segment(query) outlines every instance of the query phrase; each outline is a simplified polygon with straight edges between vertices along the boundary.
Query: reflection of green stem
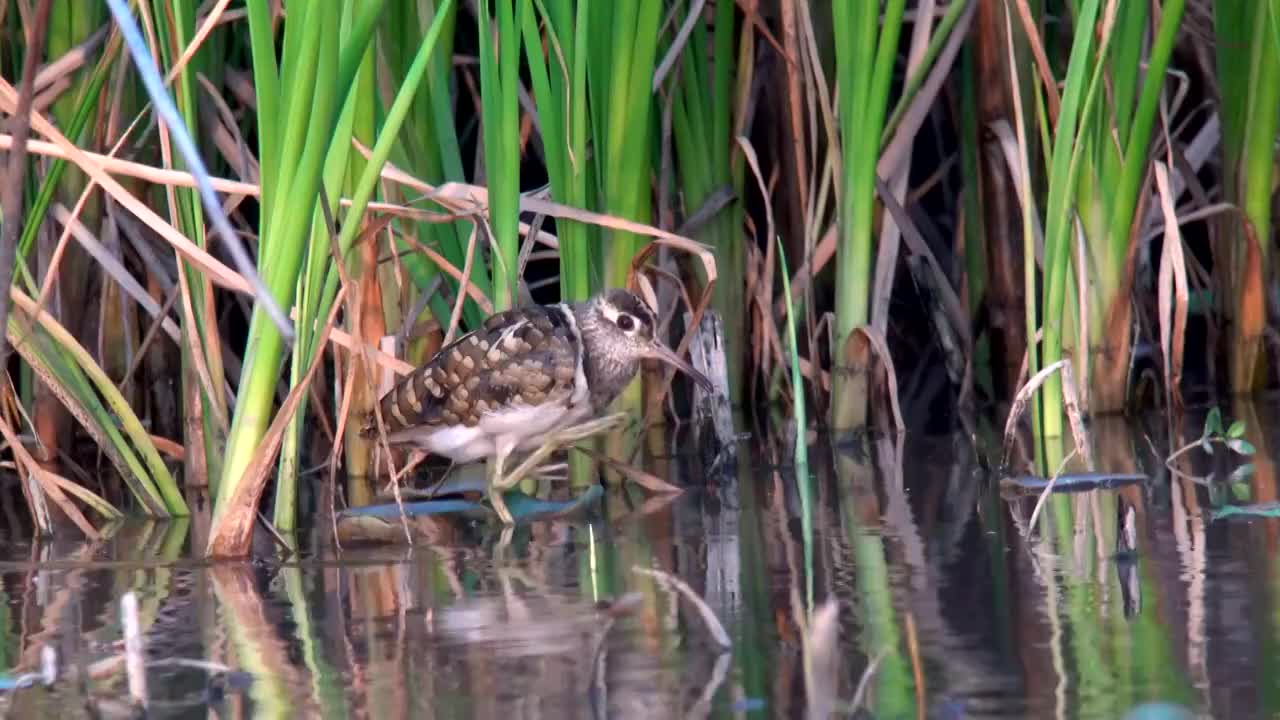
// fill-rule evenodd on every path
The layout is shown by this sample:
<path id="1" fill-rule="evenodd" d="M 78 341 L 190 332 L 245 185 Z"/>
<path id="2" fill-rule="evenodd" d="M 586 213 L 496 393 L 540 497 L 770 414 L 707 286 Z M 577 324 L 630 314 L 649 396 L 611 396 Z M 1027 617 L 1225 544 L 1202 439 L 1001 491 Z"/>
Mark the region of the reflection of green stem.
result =
<path id="1" fill-rule="evenodd" d="M 253 627 L 246 627 L 237 613 L 237 605 L 261 603 L 261 599 L 246 578 L 240 576 L 241 569 L 214 568 L 213 577 L 216 601 L 223 606 L 222 619 L 225 633 L 234 649 L 236 662 L 240 669 L 251 674 L 254 679 L 250 691 L 256 716 L 270 718 L 291 718 L 296 709 L 293 705 L 288 684 L 278 668 L 272 667 L 267 658 L 277 657 L 273 648 L 264 648 L 263 644 L 277 641 L 275 637 L 265 637 L 260 634 L 262 629 L 253 618 L 246 618 Z"/>
<path id="2" fill-rule="evenodd" d="M 1002 619 L 1013 618 L 1008 574 L 1005 558 L 1009 541 L 1003 516 L 1003 504 L 994 485 L 984 496 L 984 511 L 978 514 L 983 530 L 992 580 L 992 591 L 994 598 L 991 617 L 997 621 L 993 624 L 998 635 L 996 639 L 1001 659 L 1008 661 L 1014 659 L 1014 647 L 1009 624 Z"/>
<path id="3" fill-rule="evenodd" d="M 888 579 L 888 570 L 883 539 L 880 535 L 856 527 L 856 521 L 850 511 L 850 542 L 854 546 L 857 572 L 857 586 L 865 632 L 864 651 L 869 658 L 882 657 L 875 679 L 877 690 L 874 694 L 874 715 L 878 717 L 908 717 L 915 714 L 916 707 L 913 676 L 909 661 L 901 649 L 901 639 Z"/>
<path id="4" fill-rule="evenodd" d="M 842 524 L 853 548 L 857 581 L 856 590 L 863 634 L 863 651 L 869 660 L 880 657 L 880 663 L 876 671 L 873 714 L 878 717 L 910 717 L 916 714 L 914 677 L 908 660 L 904 655 L 889 583 L 883 539 L 874 528 L 860 528 L 857 513 L 845 491 L 853 483 L 841 482 Z M 842 480 L 850 474 L 859 474 L 850 460 L 838 459 L 837 463 Z"/>
<path id="5" fill-rule="evenodd" d="M 789 277 L 784 247 L 779 237 L 778 242 L 782 281 L 787 309 L 787 326 L 786 330 L 790 365 L 795 435 L 794 458 L 794 468 L 800 501 L 804 563 L 806 582 L 806 607 L 810 613 L 813 608 L 813 555 L 812 482 L 809 472 L 806 437 L 807 426 L 804 387 L 799 361 L 799 356 L 795 325 L 796 312 L 790 290 Z"/>
<path id="6" fill-rule="evenodd" d="M 316 707 L 320 708 L 322 717 L 346 717 L 348 713 L 342 680 L 326 660 L 323 654 L 323 644 L 313 625 L 300 570 L 296 565 L 281 569 L 296 629 L 296 635 L 301 643 L 304 662 L 309 672 L 312 688 L 312 699 Z"/>
<path id="7" fill-rule="evenodd" d="M 1076 686 L 1073 693 L 1082 717 L 1118 717 L 1137 702 L 1150 697 L 1187 705 L 1193 701 L 1190 682 L 1183 671 L 1171 633 L 1178 631 L 1159 617 L 1159 590 L 1151 575 L 1150 560 L 1139 559 L 1138 572 L 1141 607 L 1135 619 L 1125 619 L 1119 596 L 1113 593 L 1104 605 L 1099 592 L 1101 583 L 1111 583 L 1114 576 L 1098 574 L 1114 572 L 1110 564 L 1081 567 L 1093 563 L 1094 553 L 1088 552 L 1076 559 L 1074 545 L 1077 523 L 1088 523 L 1088 518 L 1074 514 L 1071 497 L 1055 497 L 1051 521 L 1054 529 L 1044 537 L 1050 537 L 1062 571 L 1053 575 L 1061 578 L 1070 655 L 1064 671 Z M 1114 518 L 1114 494 L 1109 494 L 1101 515 Z M 1047 602 L 1057 603 L 1059 594 L 1049 586 Z M 1106 539 L 1113 534 L 1110 527 L 1101 529 L 1106 547 L 1113 547 Z"/>
<path id="8" fill-rule="evenodd" d="M 1151 560 L 1141 556 L 1137 569 L 1143 601 L 1138 616 L 1127 623 L 1130 628 L 1134 671 L 1133 684 L 1145 697 L 1160 697 L 1168 701 L 1189 705 L 1195 701 L 1190 679 L 1185 672 L 1173 634 L 1179 630 L 1159 615 L 1160 607 L 1171 608 L 1171 604 L 1160 602 L 1160 589 L 1155 582 Z M 1274 672 L 1259 677 L 1259 687 L 1275 689 Z M 1275 658 L 1276 648 L 1273 644 L 1269 649 L 1264 646 L 1264 658 Z M 1263 637 L 1272 638 L 1272 633 L 1262 633 Z"/>
<path id="9" fill-rule="evenodd" d="M 768 629 L 774 626 L 774 619 L 769 580 L 771 576 L 763 532 L 765 523 L 753 483 L 751 464 L 743 462 L 739 465 L 738 481 L 740 504 L 738 530 L 740 572 L 739 583 L 742 594 L 742 615 L 733 629 L 735 650 L 734 657 L 745 695 L 749 697 L 767 697 L 773 667 L 777 639 L 769 635 Z"/>

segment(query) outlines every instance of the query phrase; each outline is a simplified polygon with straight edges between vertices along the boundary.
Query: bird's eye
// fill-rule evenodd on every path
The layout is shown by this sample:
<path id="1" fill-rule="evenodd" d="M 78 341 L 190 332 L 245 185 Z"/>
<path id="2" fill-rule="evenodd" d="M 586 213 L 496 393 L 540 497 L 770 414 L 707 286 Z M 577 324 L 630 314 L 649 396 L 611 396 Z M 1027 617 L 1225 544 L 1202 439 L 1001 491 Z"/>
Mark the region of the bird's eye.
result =
<path id="1" fill-rule="evenodd" d="M 625 332 L 630 332 L 634 330 L 636 326 L 636 322 L 634 317 L 625 313 L 620 313 L 617 318 L 616 323 L 619 328 Z"/>

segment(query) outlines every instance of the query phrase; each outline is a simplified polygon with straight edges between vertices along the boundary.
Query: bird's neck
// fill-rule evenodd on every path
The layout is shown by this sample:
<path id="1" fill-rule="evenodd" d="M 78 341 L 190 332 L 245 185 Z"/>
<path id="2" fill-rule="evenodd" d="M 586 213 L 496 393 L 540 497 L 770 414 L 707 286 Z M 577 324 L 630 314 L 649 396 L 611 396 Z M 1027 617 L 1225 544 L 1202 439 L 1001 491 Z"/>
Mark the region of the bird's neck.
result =
<path id="1" fill-rule="evenodd" d="M 576 320 L 580 329 L 584 354 L 583 366 L 591 397 L 592 406 L 597 413 L 604 411 L 629 383 L 639 369 L 639 362 L 623 360 L 603 346 L 599 339 L 606 331 L 603 323 L 608 321 L 589 303 L 580 303 L 574 307 Z"/>

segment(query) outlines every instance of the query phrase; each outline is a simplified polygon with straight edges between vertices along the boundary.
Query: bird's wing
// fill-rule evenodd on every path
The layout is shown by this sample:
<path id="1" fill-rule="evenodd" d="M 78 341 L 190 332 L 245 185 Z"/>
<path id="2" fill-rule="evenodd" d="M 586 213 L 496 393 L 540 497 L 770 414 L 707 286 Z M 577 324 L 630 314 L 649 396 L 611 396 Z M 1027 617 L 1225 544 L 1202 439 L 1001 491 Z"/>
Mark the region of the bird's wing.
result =
<path id="1" fill-rule="evenodd" d="M 483 326 L 441 349 L 431 360 L 408 375 L 380 400 L 380 412 L 389 436 L 412 427 L 460 425 L 474 427 L 485 414 L 506 407 L 568 401 L 572 394 L 581 341 L 572 317 L 564 306 L 535 306 L 494 314 Z M 363 426 L 366 436 L 376 432 L 376 419 L 368 416 Z"/>

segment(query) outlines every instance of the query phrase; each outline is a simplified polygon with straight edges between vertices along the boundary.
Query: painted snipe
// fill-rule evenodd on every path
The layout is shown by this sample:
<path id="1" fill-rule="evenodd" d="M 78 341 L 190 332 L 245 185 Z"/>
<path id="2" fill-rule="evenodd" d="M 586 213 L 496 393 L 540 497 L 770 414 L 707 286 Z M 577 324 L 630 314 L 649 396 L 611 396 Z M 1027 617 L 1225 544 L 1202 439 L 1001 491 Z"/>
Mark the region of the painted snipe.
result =
<path id="1" fill-rule="evenodd" d="M 604 416 L 606 409 L 634 377 L 642 359 L 653 358 L 672 364 L 709 390 L 712 384 L 655 337 L 656 315 L 638 296 L 624 289 L 609 289 L 582 303 L 522 307 L 494 314 L 480 328 L 457 339 L 401 381 L 379 401 L 389 444 L 412 446 L 463 463 L 488 458 L 488 493 L 493 509 L 506 526 L 514 522 L 501 496 L 555 450 L 615 426 L 622 415 Z M 513 471 L 504 475 L 504 465 L 513 452 L 530 451 L 535 452 Z M 376 434 L 375 418 L 367 418 L 364 433 Z"/>

